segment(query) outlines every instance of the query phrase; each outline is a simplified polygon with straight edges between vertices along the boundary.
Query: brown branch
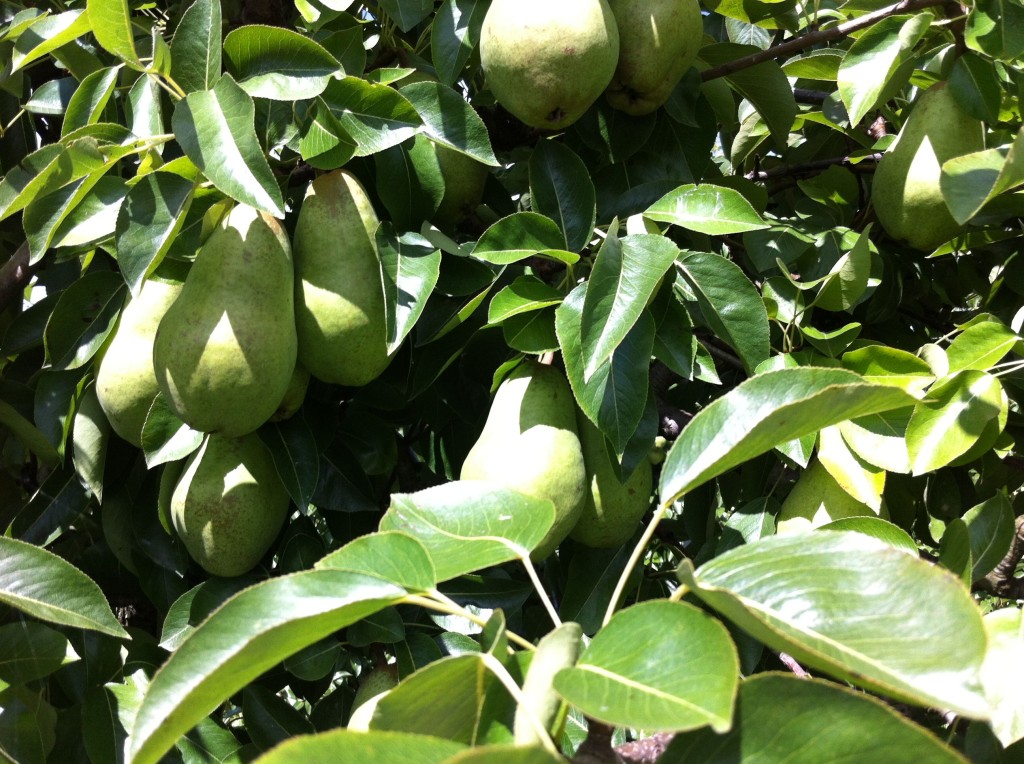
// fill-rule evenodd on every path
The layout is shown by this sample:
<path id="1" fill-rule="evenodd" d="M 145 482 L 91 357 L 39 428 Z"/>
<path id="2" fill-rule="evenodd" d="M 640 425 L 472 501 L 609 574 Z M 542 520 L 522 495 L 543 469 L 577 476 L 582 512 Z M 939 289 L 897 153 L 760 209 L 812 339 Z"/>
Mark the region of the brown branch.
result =
<path id="1" fill-rule="evenodd" d="M 948 0 L 902 0 L 901 2 L 836 26 L 821 30 L 817 30 L 748 56 L 702 71 L 702 81 L 707 81 L 729 75 L 741 70 L 800 51 L 811 46 L 840 39 L 890 16 L 934 6 L 945 5 Z"/>
<path id="2" fill-rule="evenodd" d="M 27 241 L 21 245 L 4 265 L 0 269 L 0 311 L 5 310 L 17 300 L 22 300 L 22 292 L 30 280 L 35 271 L 35 266 L 29 265 L 30 255 Z"/>
<path id="3" fill-rule="evenodd" d="M 996 596 L 1008 599 L 1024 599 L 1024 578 L 1016 578 L 1014 574 L 1017 566 L 1024 557 L 1024 516 L 1018 516 L 1015 522 L 1016 532 L 1010 548 L 1005 556 L 986 577 L 975 584 L 976 589 L 990 592 Z"/>
<path id="4" fill-rule="evenodd" d="M 882 156 L 880 152 L 858 157 L 847 156 L 826 158 L 792 165 L 784 165 L 761 171 L 753 171 L 746 174 L 746 178 L 753 181 L 768 180 L 773 178 L 812 175 L 823 171 L 833 166 L 844 166 L 855 172 L 874 171 L 875 166 Z"/>
<path id="5" fill-rule="evenodd" d="M 784 652 L 779 652 L 778 656 L 780 660 L 798 678 L 805 679 L 812 677 L 792 656 Z"/>

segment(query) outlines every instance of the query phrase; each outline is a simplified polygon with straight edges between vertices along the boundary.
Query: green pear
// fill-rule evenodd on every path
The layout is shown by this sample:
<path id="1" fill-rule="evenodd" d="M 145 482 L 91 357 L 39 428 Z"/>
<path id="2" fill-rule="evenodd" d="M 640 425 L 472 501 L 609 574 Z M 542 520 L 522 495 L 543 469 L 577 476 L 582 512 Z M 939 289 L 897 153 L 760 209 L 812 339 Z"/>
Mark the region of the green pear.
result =
<path id="1" fill-rule="evenodd" d="M 984 128 L 981 122 L 970 117 L 957 104 L 953 93 L 946 83 L 942 82 L 931 87 L 919 99 L 896 139 L 879 162 L 872 181 L 872 203 L 880 223 L 890 236 L 918 250 L 931 251 L 957 234 L 962 228 L 950 214 L 940 189 L 941 165 L 950 159 L 984 149 Z"/>
<path id="2" fill-rule="evenodd" d="M 270 418 L 284 396 L 296 364 L 296 339 L 293 294 L 293 267 L 287 234 L 276 219 L 245 205 L 235 206 L 202 246 L 179 297 L 160 321 L 153 350 L 153 362 L 161 389 L 173 410 L 194 429 L 231 437 L 251 433 Z"/>
<path id="3" fill-rule="evenodd" d="M 153 350 L 157 329 L 163 316 L 181 293 L 182 285 L 178 282 L 151 277 L 143 285 L 138 295 L 130 301 L 122 313 L 112 339 L 104 352 L 96 373 L 96 390 L 100 405 L 115 432 L 122 438 L 137 447 L 141 447 L 141 433 L 149 408 L 160 389 L 153 363 Z"/>
<path id="4" fill-rule="evenodd" d="M 493 0 L 485 15 L 480 34 L 479 51 L 487 83 L 497 101 L 516 117 L 530 126 L 550 130 L 561 129 L 575 122 L 603 92 L 614 74 L 619 54 L 619 30 L 606 0 Z"/>
<path id="5" fill-rule="evenodd" d="M 297 363 L 284 396 L 269 421 L 282 421 L 290 418 L 297 412 L 304 402 L 310 379 L 310 374 L 306 368 Z"/>
<path id="6" fill-rule="evenodd" d="M 373 669 L 361 680 L 352 704 L 347 729 L 355 731 L 369 731 L 373 715 L 378 704 L 398 683 L 397 667 L 393 665 L 385 665 Z"/>
<path id="7" fill-rule="evenodd" d="M 173 526 L 192 558 L 211 575 L 229 577 L 241 575 L 257 564 L 271 546 L 286 520 L 290 503 L 288 493 L 279 477 L 270 453 L 255 433 L 236 438 L 210 434 L 198 450 L 189 458 L 171 496 L 170 510 Z"/>
<path id="8" fill-rule="evenodd" d="M 313 376 L 325 382 L 354 386 L 365 385 L 381 374 L 391 360 L 387 346 L 383 281 L 375 240 L 375 232 L 379 222 L 365 190 L 349 172 L 338 170 L 318 177 L 307 189 L 294 232 L 296 319 L 299 342 L 299 360 Z"/>
<path id="9" fill-rule="evenodd" d="M 457 225 L 476 209 L 481 202 L 488 173 L 487 166 L 463 153 L 439 144 L 435 144 L 435 152 L 445 187 L 443 196 L 433 219 L 441 228 L 450 228 Z"/>
<path id="10" fill-rule="evenodd" d="M 666 102 L 683 75 L 695 61 L 703 39 L 703 22 L 698 0 L 608 0 L 617 23 L 620 42 L 617 68 L 605 94 L 612 107 L 633 115 L 644 115 L 654 111 Z"/>
<path id="11" fill-rule="evenodd" d="M 461 479 L 492 481 L 532 496 L 553 501 L 556 517 L 554 525 L 531 555 L 535 561 L 548 557 L 574 527 L 584 507 L 587 491 L 586 471 L 575 419 L 575 403 L 565 377 L 556 369 L 529 360 L 517 368 L 499 385 L 481 434 L 463 462 Z"/>
<path id="12" fill-rule="evenodd" d="M 649 505 L 652 486 L 652 469 L 650 461 L 643 459 L 625 482 L 621 482 L 606 448 L 604 435 L 584 414 L 577 413 L 577 423 L 589 484 L 585 506 L 576 525 L 570 533 L 572 539 L 590 547 L 617 547 L 629 540 Z"/>
<path id="13" fill-rule="evenodd" d="M 783 534 L 810 530 L 838 519 L 863 516 L 888 518 L 888 514 L 883 505 L 881 513 L 876 513 L 872 508 L 856 499 L 846 492 L 816 457 L 800 476 L 783 503 L 777 518 L 777 533 Z"/>

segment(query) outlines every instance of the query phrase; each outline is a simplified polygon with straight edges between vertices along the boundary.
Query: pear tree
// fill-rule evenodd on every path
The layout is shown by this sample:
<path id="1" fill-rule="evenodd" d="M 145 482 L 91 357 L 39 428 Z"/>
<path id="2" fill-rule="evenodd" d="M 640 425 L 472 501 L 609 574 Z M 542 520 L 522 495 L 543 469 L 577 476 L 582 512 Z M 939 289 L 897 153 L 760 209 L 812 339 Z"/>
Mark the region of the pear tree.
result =
<path id="1" fill-rule="evenodd" d="M 16 762 L 688 762 L 1011 762 L 1024 753 L 1024 452 L 1024 159 L 1022 0 L 828 0 L 378 0 L 0 0 L 0 760 Z"/>

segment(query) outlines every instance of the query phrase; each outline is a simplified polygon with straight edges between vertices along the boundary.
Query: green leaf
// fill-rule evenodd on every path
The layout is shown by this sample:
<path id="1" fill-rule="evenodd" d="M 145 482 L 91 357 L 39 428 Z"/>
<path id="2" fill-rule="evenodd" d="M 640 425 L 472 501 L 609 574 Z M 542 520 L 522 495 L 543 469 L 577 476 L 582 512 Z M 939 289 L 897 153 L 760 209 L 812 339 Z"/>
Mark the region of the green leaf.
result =
<path id="1" fill-rule="evenodd" d="M 434 4 L 433 0 L 381 0 L 380 6 L 403 32 L 407 32 L 432 13 Z"/>
<path id="2" fill-rule="evenodd" d="M 360 764 L 371 761 L 391 761 L 406 764 L 442 764 L 461 751 L 465 750 L 465 745 L 453 741 L 427 735 L 404 732 L 386 732 L 380 731 L 362 732 L 343 729 L 334 729 L 312 736 L 299 736 L 289 740 L 257 759 L 253 764 L 293 764 L 297 761 L 312 762 L 331 762 L 335 764 Z"/>
<path id="3" fill-rule="evenodd" d="M 142 429 L 141 438 L 142 447 L 148 470 L 158 465 L 184 458 L 201 446 L 204 434 L 186 425 L 172 409 L 161 391 L 157 394 L 151 405 Z"/>
<path id="4" fill-rule="evenodd" d="M 47 55 L 92 30 L 89 16 L 85 10 L 73 10 L 58 14 L 38 16 L 22 31 L 14 45 L 14 49 L 10 56 L 10 64 L 12 73 Z"/>
<path id="5" fill-rule="evenodd" d="M 749 373 L 769 356 L 769 330 L 767 310 L 757 290 L 738 266 L 722 257 L 708 253 L 686 253 L 677 265 L 680 275 L 696 298 L 705 322 L 717 337 L 734 348 Z"/>
<path id="6" fill-rule="evenodd" d="M 119 268 L 133 296 L 137 296 L 147 276 L 155 270 L 181 230 L 194 195 L 195 183 L 171 172 L 155 172 L 142 177 L 128 192 L 119 210 L 115 230 L 115 244 Z"/>
<path id="7" fill-rule="evenodd" d="M 584 382 L 589 384 L 599 367 L 605 364 L 636 323 L 666 274 L 679 256 L 679 249 L 672 241 L 663 236 L 654 234 L 633 234 L 620 239 L 610 230 L 595 260 L 583 306 L 580 331 L 584 361 Z"/>
<path id="8" fill-rule="evenodd" d="M 445 182 L 435 144 L 422 134 L 417 134 L 413 139 L 398 146 L 392 146 L 374 156 L 378 193 L 392 220 L 388 228 L 394 237 L 394 230 L 405 231 L 419 228 L 422 221 L 432 219 L 444 196 Z"/>
<path id="9" fill-rule="evenodd" d="M 357 146 L 354 140 L 334 115 L 323 99 L 317 99 L 313 117 L 306 131 L 300 140 L 299 149 L 303 159 L 316 168 L 328 170 L 335 169 L 345 164 L 355 153 Z"/>
<path id="10" fill-rule="evenodd" d="M 1003 61 L 1016 62 L 1024 53 L 1024 8 L 1012 0 L 978 0 L 973 6 L 968 16 L 964 37 L 969 48 Z"/>
<path id="11" fill-rule="evenodd" d="M 490 729 L 500 723 L 512 700 L 493 672 L 489 670 L 482 654 L 467 653 L 438 660 L 413 673 L 383 697 L 377 705 L 370 726 L 372 731 L 389 730 L 432 735 L 465 744 L 472 744 L 487 739 Z"/>
<path id="12" fill-rule="evenodd" d="M 75 181 L 53 192 L 32 200 L 25 206 L 22 221 L 30 251 L 30 265 L 39 262 L 47 252 L 61 226 L 95 186 L 104 176 L 108 166 Z"/>
<path id="13" fill-rule="evenodd" d="M 5 709 L 0 719 L 0 754 L 5 761 L 20 764 L 45 764 L 56 743 L 57 712 L 44 698 L 46 693 L 33 691 L 20 686 L 4 687 L 0 691 L 0 708 Z"/>
<path id="14" fill-rule="evenodd" d="M 341 73 L 340 64 L 326 49 L 312 39 L 285 28 L 252 24 L 239 27 L 228 33 L 223 42 L 224 65 L 241 88 L 253 97 L 285 101 L 290 101 L 314 98 L 322 93 L 333 76 Z"/>
<path id="15" fill-rule="evenodd" d="M 694 571 L 687 559 L 678 571 L 681 581 L 704 603 L 771 648 L 788 653 L 801 664 L 908 703 L 952 710 L 972 718 L 986 718 L 991 711 L 981 692 L 979 673 L 987 645 L 980 614 L 968 590 L 941 568 L 863 534 L 849 531 L 776 536 L 730 550 Z"/>
<path id="16" fill-rule="evenodd" d="M 589 382 L 584 382 L 584 360 L 581 337 L 582 315 L 589 283 L 585 281 L 573 290 L 556 311 L 556 333 L 562 350 L 569 382 L 581 410 L 611 441 L 618 455 L 622 455 L 641 421 L 648 396 L 650 359 L 654 341 L 655 323 L 648 312 L 643 312 L 631 330 L 615 349 L 609 361 L 599 367 Z"/>
<path id="17" fill-rule="evenodd" d="M 552 306 L 561 305 L 563 298 L 561 292 L 535 276 L 525 275 L 518 277 L 509 285 L 500 290 L 490 301 L 488 309 L 488 324 L 498 324 L 510 317 Z"/>
<path id="18" fill-rule="evenodd" d="M 0 185 L 0 220 L 19 211 L 35 200 L 43 197 L 80 178 L 102 169 L 105 163 L 103 155 L 99 153 L 97 142 L 86 139 L 80 143 L 66 147 L 59 144 L 49 144 L 28 155 L 4 175 Z"/>
<path id="19" fill-rule="evenodd" d="M 446 764 L 564 764 L 565 759 L 561 756 L 537 745 L 529 746 L 506 744 L 477 746 L 466 750 L 446 760 Z"/>
<path id="20" fill-rule="evenodd" d="M 316 439 L 312 430 L 301 415 L 294 415 L 283 421 L 268 423 L 258 431 L 259 437 L 268 448 L 283 484 L 296 507 L 303 511 L 309 506 L 318 481 L 319 473 L 319 454 Z"/>
<path id="21" fill-rule="evenodd" d="M 1021 683 L 1024 679 L 1024 620 L 1019 609 L 1010 607 L 985 614 L 983 621 L 988 638 L 988 648 L 982 670 L 982 680 L 986 696 L 993 711 L 990 723 L 993 731 L 1003 746 L 1007 747 L 1024 738 L 1024 699 L 1020 692 Z"/>
<path id="22" fill-rule="evenodd" d="M 522 700 L 517 707 L 513 725 L 514 740 L 518 745 L 540 744 L 544 742 L 537 728 L 542 727 L 550 733 L 556 733 L 566 709 L 565 704 L 555 691 L 553 685 L 554 678 L 559 671 L 575 665 L 582 649 L 582 627 L 577 623 L 565 621 L 541 639 L 532 655 L 522 686 Z"/>
<path id="23" fill-rule="evenodd" d="M 44 463 L 51 466 L 57 463 L 60 458 L 53 446 L 38 428 L 18 412 L 16 408 L 5 401 L 0 400 L 0 424 L 9 430 L 30 451 Z"/>
<path id="24" fill-rule="evenodd" d="M 139 77 L 128 91 L 126 109 L 128 116 L 128 125 L 133 134 L 141 138 L 151 138 L 165 133 L 162 91 L 158 79 L 153 75 L 147 74 Z M 154 149 L 159 153 L 163 151 L 161 146 Z"/>
<path id="25" fill-rule="evenodd" d="M 877 517 L 862 516 L 842 518 L 819 526 L 816 530 L 823 531 L 850 531 L 864 534 L 885 542 L 894 548 L 902 551 L 915 557 L 919 557 L 920 552 L 916 543 L 909 533 L 892 523 Z"/>
<path id="26" fill-rule="evenodd" d="M 981 211 L 984 206 L 998 196 L 1024 182 L 1024 129 L 1021 129 L 1009 146 L 997 147 L 952 158 L 943 163 L 940 179 L 940 186 L 943 197 L 951 213 L 958 223 L 964 224 Z"/>
<path id="27" fill-rule="evenodd" d="M 949 76 L 950 87 L 959 106 L 970 116 L 978 120 L 992 123 L 998 121 L 1001 101 L 1001 87 L 995 65 L 991 62 L 971 53 L 967 52 L 957 58 Z"/>
<path id="28" fill-rule="evenodd" d="M 479 39 L 480 31 L 487 8 L 487 4 L 468 0 L 444 0 L 434 17 L 431 27 L 431 59 L 440 80 L 446 84 L 452 85 L 468 61 Z"/>
<path id="29" fill-rule="evenodd" d="M 489 166 L 499 166 L 498 162 L 493 153 L 487 128 L 481 118 L 463 97 L 450 88 L 436 82 L 417 82 L 402 87 L 400 92 L 414 107 L 423 121 L 425 134 L 437 142 L 469 156 Z"/>
<path id="30" fill-rule="evenodd" d="M 312 643 L 400 599 L 405 591 L 378 579 L 344 571 L 316 570 L 271 579 L 236 594 L 187 637 L 153 678 L 139 711 L 131 735 L 131 758 L 137 764 L 156 763 L 180 737 L 227 698 L 285 658 Z"/>
<path id="31" fill-rule="evenodd" d="M 104 494 L 103 482 L 107 451 L 107 446 L 112 428 L 98 400 L 95 383 L 90 383 L 80 397 L 75 414 L 72 428 L 73 462 L 75 470 L 82 482 L 102 504 Z"/>
<path id="32" fill-rule="evenodd" d="M 985 577 L 1004 557 L 1011 546 L 1015 535 L 1015 516 L 1011 505 L 1005 493 L 998 494 L 967 511 L 960 520 L 966 526 L 971 555 L 972 567 L 969 578 L 972 583 Z"/>
<path id="33" fill-rule="evenodd" d="M 193 92 L 176 105 L 172 121 L 174 133 L 185 154 L 220 191 L 237 200 L 281 218 L 285 216 L 284 204 L 280 189 L 258 142 L 254 128 L 255 108 L 252 98 L 227 75 L 223 75 L 211 90 Z"/>
<path id="34" fill-rule="evenodd" d="M 400 143 L 411 137 L 422 129 L 422 119 L 409 101 L 392 87 L 371 83 L 357 77 L 347 76 L 330 82 L 321 97 L 347 134 L 357 143 L 355 156 L 368 156 Z"/>
<path id="35" fill-rule="evenodd" d="M 1002 404 L 1002 388 L 997 378 L 987 373 L 975 370 L 966 370 L 954 374 L 939 381 L 929 390 L 927 399 L 917 403 L 907 425 L 906 441 L 913 475 L 920 475 L 946 465 L 969 450 L 978 440 L 987 425 L 999 417 Z"/>
<path id="36" fill-rule="evenodd" d="M 62 370 L 79 368 L 89 361 L 114 329 L 125 298 L 123 282 L 118 273 L 111 271 L 94 271 L 86 274 L 66 289 L 61 295 L 46 326 L 45 337 L 46 356 L 53 368 Z"/>
<path id="37" fill-rule="evenodd" d="M 535 147 L 530 157 L 529 168 L 531 203 L 534 210 L 558 222 L 565 238 L 567 250 L 577 252 L 585 248 L 593 234 L 596 217 L 596 192 L 587 167 L 573 151 L 562 143 L 543 139 Z"/>
<path id="38" fill-rule="evenodd" d="M 841 360 L 844 367 L 860 374 L 869 382 L 897 386 L 914 395 L 921 395 L 934 381 L 934 375 L 928 362 L 906 351 L 882 345 L 869 345 L 844 354 Z"/>
<path id="39" fill-rule="evenodd" d="M 498 221 L 489 227 L 480 238 L 472 251 L 472 256 L 484 261 L 500 265 L 515 263 L 548 250 L 562 250 L 565 246 L 564 238 L 556 223 L 549 218 L 534 212 L 517 212 Z"/>
<path id="40" fill-rule="evenodd" d="M 21 621 L 0 626 L 0 655 L 5 656 L 0 662 L 0 681 L 12 684 L 24 684 L 51 675 L 63 665 L 79 659 L 66 637 L 59 632 L 42 624 L 30 621 Z"/>
<path id="41" fill-rule="evenodd" d="M 873 697 L 821 680 L 767 672 L 747 678 L 740 686 L 734 726 L 726 735 L 717 735 L 705 730 L 676 736 L 663 756 L 667 760 L 692 762 L 715 761 L 743 763 L 785 761 L 789 764 L 818 764 L 825 761 L 883 761 L 889 764 L 912 764 L 919 762 L 942 764 L 963 764 L 965 759 L 937 739 L 933 734 Z"/>
<path id="42" fill-rule="evenodd" d="M 92 630 L 118 638 L 129 638 L 114 616 L 99 587 L 88 577 L 65 560 L 35 545 L 9 538 L 0 537 L 0 557 L 6 561 L 0 572 L 0 602 L 35 618 L 71 628 Z"/>
<path id="43" fill-rule="evenodd" d="M 252 684 L 242 690 L 242 711 L 245 724 L 254 744 L 261 750 L 265 751 L 294 736 L 313 733 L 314 727 L 305 716 L 281 697 L 264 687 Z"/>
<path id="44" fill-rule="evenodd" d="M 822 284 L 814 303 L 817 307 L 831 311 L 848 311 L 856 305 L 866 290 L 871 270 L 871 259 L 869 234 L 871 227 L 870 223 L 859 236 L 853 247 L 837 261 Z"/>
<path id="45" fill-rule="evenodd" d="M 946 350 L 949 374 L 964 370 L 975 370 L 988 371 L 997 364 L 1011 351 L 1021 338 L 1004 324 L 997 320 L 986 320 L 977 323 L 973 323 L 955 337 Z"/>
<path id="46" fill-rule="evenodd" d="M 58 539 L 79 520 L 90 504 L 90 496 L 82 485 L 78 475 L 72 470 L 66 467 L 52 471 L 29 502 L 15 518 L 9 529 L 10 533 L 24 541 L 44 547 Z M 63 420 L 70 425 L 70 415 Z"/>
<path id="47" fill-rule="evenodd" d="M 736 649 L 724 625 L 709 614 L 690 604 L 655 600 L 630 607 L 617 613 L 593 639 L 573 668 L 564 669 L 555 676 L 554 686 L 563 697 L 590 717 L 615 725 L 654 731 L 681 731 L 709 725 L 719 733 L 729 729 L 739 676 L 739 662 Z"/>
<path id="48" fill-rule="evenodd" d="M 705 407 L 690 422 L 669 451 L 662 472 L 659 497 L 666 506 L 683 494 L 730 469 L 784 442 L 799 438 L 841 421 L 907 405 L 914 399 L 897 388 L 867 383 L 860 376 L 844 370 L 802 367 L 780 369 L 759 374 Z"/>
<path id="49" fill-rule="evenodd" d="M 392 494 L 390 507 L 380 522 L 380 531 L 397 530 L 412 536 L 426 548 L 434 564 L 437 580 L 444 581 L 460 575 L 526 556 L 541 542 L 555 521 L 554 508 L 550 501 L 531 497 L 484 481 L 454 481 L 410 494 Z"/>
<path id="50" fill-rule="evenodd" d="M 93 33 L 102 47 L 115 56 L 134 68 L 143 69 L 136 50 L 130 10 L 127 0 L 87 0 L 87 10 Z"/>
<path id="51" fill-rule="evenodd" d="M 187 93 L 212 89 L 222 74 L 222 13 L 220 0 L 195 0 L 183 14 L 177 27 L 171 44 L 172 64 L 172 76 L 178 85 Z"/>
<path id="52" fill-rule="evenodd" d="M 57 248 L 64 247 L 90 247 L 110 238 L 114 234 L 117 215 L 121 204 L 129 188 L 123 179 L 114 175 L 107 175 L 99 178 L 77 205 L 72 208 L 53 233 L 52 246 Z"/>
<path id="53" fill-rule="evenodd" d="M 77 89 L 79 84 L 75 77 L 64 77 L 45 82 L 33 91 L 32 95 L 24 102 L 23 106 L 26 111 L 34 114 L 58 116 L 64 114 L 71 98 Z"/>
<path id="54" fill-rule="evenodd" d="M 442 253 L 421 235 L 411 232 L 399 236 L 386 224 L 378 228 L 376 238 L 384 279 L 385 306 L 388 343 L 387 348 L 389 354 L 397 350 L 420 318 L 439 277 Z"/>
<path id="55" fill-rule="evenodd" d="M 845 441 L 858 457 L 869 464 L 891 472 L 902 473 L 909 473 L 911 469 L 905 436 L 908 422 L 914 410 L 913 406 L 900 408 L 842 422 L 839 427 Z"/>
<path id="56" fill-rule="evenodd" d="M 341 548 L 327 555 L 315 564 L 318 569 L 341 569 L 374 576 L 394 583 L 410 591 L 428 591 L 434 588 L 437 582 L 433 564 L 427 550 L 422 543 L 412 536 L 397 531 L 381 531 L 356 538 Z"/>
<path id="57" fill-rule="evenodd" d="M 92 73 L 83 80 L 69 102 L 61 129 L 61 136 L 63 137 L 80 128 L 98 122 L 114 90 L 115 85 L 121 66 L 104 68 Z"/>
<path id="58" fill-rule="evenodd" d="M 709 235 L 724 235 L 767 228 L 768 226 L 747 199 L 734 189 L 708 184 L 685 184 L 666 194 L 644 211 L 644 217 L 655 221 L 664 222 Z"/>
<path id="59" fill-rule="evenodd" d="M 917 44 L 928 29 L 934 17 L 930 12 L 922 11 L 914 14 L 891 16 L 875 23 L 856 39 L 844 57 L 838 73 L 838 88 L 853 127 L 858 125 L 866 114 L 870 112 L 891 87 L 890 80 L 903 63 L 908 60 Z"/>

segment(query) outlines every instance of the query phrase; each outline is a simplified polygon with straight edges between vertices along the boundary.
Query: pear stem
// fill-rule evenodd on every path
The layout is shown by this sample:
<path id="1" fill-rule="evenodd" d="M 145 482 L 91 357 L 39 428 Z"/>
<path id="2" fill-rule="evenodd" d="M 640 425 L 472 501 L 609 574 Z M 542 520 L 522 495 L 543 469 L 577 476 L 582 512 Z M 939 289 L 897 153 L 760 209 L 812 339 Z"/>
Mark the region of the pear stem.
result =
<path id="1" fill-rule="evenodd" d="M 947 0 L 902 0 L 902 1 L 864 16 L 830 28 L 817 30 L 748 56 L 731 61 L 717 67 L 709 68 L 701 73 L 702 82 L 723 77 L 753 66 L 785 56 L 811 46 L 844 38 L 852 33 L 870 26 L 881 20 L 890 16 L 934 6 L 944 5 Z"/>
<path id="2" fill-rule="evenodd" d="M 622 597 L 629 578 L 633 570 L 643 557 L 645 551 L 655 532 L 658 525 L 664 517 L 667 507 L 663 505 L 657 508 L 643 535 L 633 551 L 615 587 L 602 623 L 602 627 L 607 625 L 613 616 Z"/>
<path id="3" fill-rule="evenodd" d="M 432 590 L 428 596 L 409 595 L 402 600 L 403 604 L 417 605 L 441 613 L 463 617 L 481 627 L 485 627 L 487 622 L 483 619 L 460 606 L 437 590 Z M 533 651 L 537 648 L 530 642 L 516 633 L 506 629 L 506 635 L 510 641 L 525 649 Z"/>
<path id="4" fill-rule="evenodd" d="M 526 571 L 532 582 L 544 606 L 556 627 L 561 626 L 562 623 L 546 591 L 543 586 L 529 557 L 525 555 L 521 558 Z"/>

